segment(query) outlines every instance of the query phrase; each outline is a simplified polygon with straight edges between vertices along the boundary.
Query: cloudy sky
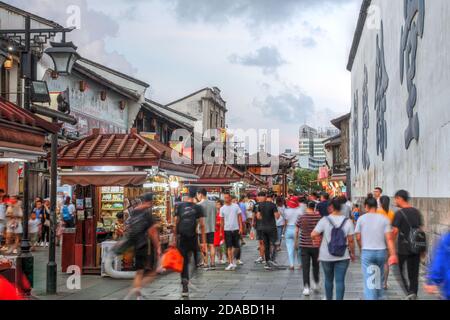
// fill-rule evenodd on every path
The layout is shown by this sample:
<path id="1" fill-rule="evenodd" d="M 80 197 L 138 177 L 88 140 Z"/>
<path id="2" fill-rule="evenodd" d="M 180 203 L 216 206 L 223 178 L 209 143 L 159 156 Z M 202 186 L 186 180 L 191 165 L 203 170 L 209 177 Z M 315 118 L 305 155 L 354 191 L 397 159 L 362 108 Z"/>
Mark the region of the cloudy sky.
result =
<path id="1" fill-rule="evenodd" d="M 350 111 L 351 91 L 350 75 L 345 69 L 360 7 L 361 0 L 110 0 L 9 0 L 8 3 L 51 19 L 63 25 L 74 20 L 70 16 L 78 9 L 80 13 L 80 29 L 73 32 L 69 37 L 77 44 L 82 55 L 145 81 L 152 86 L 147 96 L 161 103 L 167 103 L 206 86 L 216 86 L 220 88 L 230 110 L 226 120 L 230 128 L 280 129 L 281 149 L 297 150 L 298 130 L 301 125 L 306 123 L 313 126 L 329 126 L 329 120 Z"/>

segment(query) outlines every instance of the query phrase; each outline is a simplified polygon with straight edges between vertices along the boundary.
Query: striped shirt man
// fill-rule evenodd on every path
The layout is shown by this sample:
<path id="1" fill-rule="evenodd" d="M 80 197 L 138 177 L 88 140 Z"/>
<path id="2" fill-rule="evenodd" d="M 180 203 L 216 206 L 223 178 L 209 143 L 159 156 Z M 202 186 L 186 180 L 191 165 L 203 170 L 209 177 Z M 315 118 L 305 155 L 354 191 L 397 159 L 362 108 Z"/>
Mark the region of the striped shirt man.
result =
<path id="1" fill-rule="evenodd" d="M 302 247 L 313 248 L 317 248 L 318 246 L 313 244 L 312 240 L 311 235 L 315 227 L 321 219 L 321 215 L 316 212 L 314 213 L 308 213 L 303 215 L 298 218 L 296 225 L 300 229 L 299 246 Z"/>

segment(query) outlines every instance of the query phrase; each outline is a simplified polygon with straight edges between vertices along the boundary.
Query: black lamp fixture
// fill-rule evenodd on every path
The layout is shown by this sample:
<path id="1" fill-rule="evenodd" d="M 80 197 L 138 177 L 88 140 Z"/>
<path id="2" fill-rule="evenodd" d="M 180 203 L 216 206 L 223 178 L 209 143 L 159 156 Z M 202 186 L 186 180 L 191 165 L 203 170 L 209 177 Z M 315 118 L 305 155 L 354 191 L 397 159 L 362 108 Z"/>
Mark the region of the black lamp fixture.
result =
<path id="1" fill-rule="evenodd" d="M 59 43 L 55 42 L 50 42 L 51 47 L 45 50 L 45 53 L 49 55 L 52 59 L 54 64 L 54 71 L 61 75 L 67 75 L 71 73 L 74 63 L 81 57 L 77 52 L 77 47 L 71 42 L 63 42 Z"/>

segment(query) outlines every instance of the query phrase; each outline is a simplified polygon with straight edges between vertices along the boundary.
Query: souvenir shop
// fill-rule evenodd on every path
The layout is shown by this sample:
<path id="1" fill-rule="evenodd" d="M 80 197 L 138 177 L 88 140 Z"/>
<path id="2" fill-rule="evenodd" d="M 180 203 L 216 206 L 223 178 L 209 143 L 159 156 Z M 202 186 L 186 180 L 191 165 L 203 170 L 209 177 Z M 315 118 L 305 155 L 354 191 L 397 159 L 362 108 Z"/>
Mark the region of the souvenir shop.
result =
<path id="1" fill-rule="evenodd" d="M 118 219 L 118 213 L 126 220 L 128 212 L 126 208 L 139 205 L 141 196 L 149 191 L 155 194 L 155 198 L 153 210 L 154 218 L 160 226 L 160 240 L 162 245 L 168 245 L 171 237 L 172 227 L 172 218 L 174 203 L 182 191 L 184 179 L 195 180 L 194 167 L 190 165 L 180 165 L 172 163 L 170 157 L 172 150 L 158 141 L 145 139 L 133 131 L 129 134 L 102 134 L 95 132 L 90 136 L 59 149 L 58 165 L 61 169 L 59 182 L 61 186 L 72 186 L 77 213 L 76 231 L 74 229 L 73 242 L 74 252 L 65 252 L 66 245 L 63 249 L 62 269 L 71 264 L 79 265 L 85 274 L 100 274 L 102 251 L 102 243 L 115 239 L 123 225 L 123 221 Z"/>

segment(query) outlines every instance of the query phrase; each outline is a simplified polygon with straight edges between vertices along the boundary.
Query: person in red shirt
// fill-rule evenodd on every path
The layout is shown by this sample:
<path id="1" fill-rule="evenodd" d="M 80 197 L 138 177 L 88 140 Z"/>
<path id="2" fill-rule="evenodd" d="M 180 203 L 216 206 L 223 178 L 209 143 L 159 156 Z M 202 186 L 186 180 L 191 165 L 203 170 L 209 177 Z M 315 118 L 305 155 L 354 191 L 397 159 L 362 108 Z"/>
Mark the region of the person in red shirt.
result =
<path id="1" fill-rule="evenodd" d="M 220 214 L 217 214 L 216 217 L 216 221 L 214 237 L 214 247 L 215 245 L 217 255 L 219 259 L 220 264 L 225 264 L 225 262 L 223 258 L 223 254 L 222 245 L 225 238 L 224 232 L 220 233 L 221 225 L 221 219 Z M 217 200 L 216 202 L 216 206 L 218 213 L 220 213 L 220 208 L 224 205 L 223 200 Z"/>

